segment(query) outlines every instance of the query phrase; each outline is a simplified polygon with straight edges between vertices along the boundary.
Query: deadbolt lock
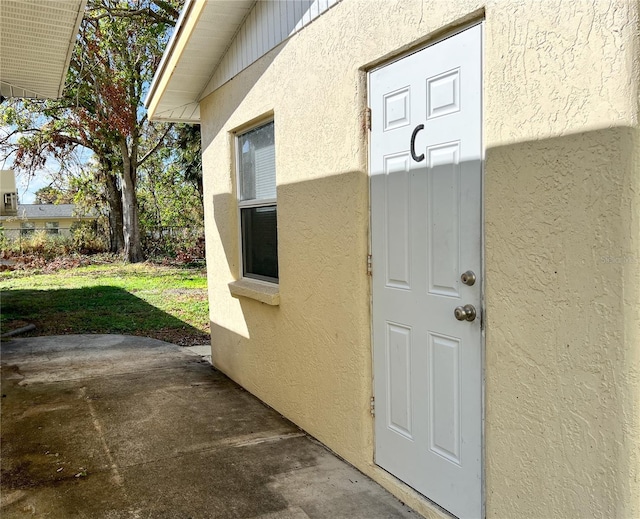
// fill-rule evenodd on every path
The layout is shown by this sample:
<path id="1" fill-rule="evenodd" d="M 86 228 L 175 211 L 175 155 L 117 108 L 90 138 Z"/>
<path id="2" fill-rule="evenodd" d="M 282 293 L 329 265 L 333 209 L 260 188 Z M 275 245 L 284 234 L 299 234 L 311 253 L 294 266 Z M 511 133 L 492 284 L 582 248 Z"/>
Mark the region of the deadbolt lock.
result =
<path id="1" fill-rule="evenodd" d="M 476 276 L 474 272 L 470 270 L 468 270 L 461 275 L 461 280 L 463 284 L 470 286 L 474 285 L 476 280 Z"/>
<path id="2" fill-rule="evenodd" d="M 454 311 L 455 318 L 460 321 L 465 321 L 465 320 L 470 322 L 475 320 L 476 316 L 476 310 L 474 306 L 470 304 L 465 305 L 456 307 Z"/>

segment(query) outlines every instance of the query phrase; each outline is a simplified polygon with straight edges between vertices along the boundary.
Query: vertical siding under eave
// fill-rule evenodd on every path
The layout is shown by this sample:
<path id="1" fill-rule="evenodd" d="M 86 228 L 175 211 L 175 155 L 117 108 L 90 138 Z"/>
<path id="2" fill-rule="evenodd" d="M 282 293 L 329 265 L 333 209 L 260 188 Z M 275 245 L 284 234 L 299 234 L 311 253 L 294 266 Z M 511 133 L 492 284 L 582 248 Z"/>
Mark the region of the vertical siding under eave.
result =
<path id="1" fill-rule="evenodd" d="M 202 97 L 207 95 L 238 74 L 289 37 L 299 31 L 341 0 L 266 0 L 257 2 L 239 30 L 229 48 L 217 66 L 210 82 L 204 91 Z"/>

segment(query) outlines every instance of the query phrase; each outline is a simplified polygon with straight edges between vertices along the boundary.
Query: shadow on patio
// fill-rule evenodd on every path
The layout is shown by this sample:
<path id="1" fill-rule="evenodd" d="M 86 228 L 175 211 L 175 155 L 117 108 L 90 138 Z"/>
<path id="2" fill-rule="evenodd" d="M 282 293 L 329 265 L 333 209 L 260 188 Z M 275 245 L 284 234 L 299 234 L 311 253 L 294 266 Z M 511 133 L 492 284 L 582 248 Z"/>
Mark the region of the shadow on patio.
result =
<path id="1" fill-rule="evenodd" d="M 163 518 L 259 518 L 263 519 L 354 518 L 415 518 L 415 514 L 372 481 L 336 457 L 197 356 L 174 345 L 147 338 L 116 335 L 71 335 L 15 339 L 2 344 L 2 498 L 0 511 L 3 517 L 44 516 L 51 518 L 85 517 L 108 518 L 142 517 Z"/>

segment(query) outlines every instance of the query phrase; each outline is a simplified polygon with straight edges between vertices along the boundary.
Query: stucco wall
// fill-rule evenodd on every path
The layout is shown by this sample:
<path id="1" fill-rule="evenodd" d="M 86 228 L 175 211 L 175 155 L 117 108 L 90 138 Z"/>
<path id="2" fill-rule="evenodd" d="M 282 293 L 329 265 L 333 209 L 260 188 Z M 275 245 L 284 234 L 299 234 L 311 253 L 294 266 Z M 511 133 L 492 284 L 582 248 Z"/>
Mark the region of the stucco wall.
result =
<path id="1" fill-rule="evenodd" d="M 17 192 L 16 191 L 15 175 L 13 170 L 0 170 L 0 193 L 4 194 L 8 192 L 11 193 Z"/>
<path id="2" fill-rule="evenodd" d="M 640 192 L 638 144 L 638 4 L 630 1 L 528 2 L 403 2 L 346 0 L 290 39 L 201 102 L 208 266 L 214 364 L 234 379 L 426 515 L 441 514 L 373 464 L 373 422 L 368 410 L 371 393 L 370 289 L 366 269 L 369 221 L 366 130 L 363 115 L 367 101 L 365 68 L 473 19 L 485 17 L 484 111 L 485 129 L 486 412 L 485 427 L 487 517 L 640 517 L 640 492 L 638 483 L 640 303 Z M 228 283 L 238 278 L 239 254 L 232 131 L 271 113 L 275 120 L 280 280 L 280 306 L 270 306 L 251 299 L 230 297 Z"/>
<path id="3" fill-rule="evenodd" d="M 485 187 L 487 340 L 486 345 L 486 457 L 487 515 L 512 518 L 525 510 L 530 517 L 639 517 L 638 441 L 640 437 L 638 398 L 640 307 L 638 273 L 640 266 L 638 219 L 638 163 L 632 160 L 637 141 L 638 31 L 637 5 L 627 2 L 579 2 L 559 6 L 552 2 L 532 2 L 509 9 L 487 8 L 485 95 L 486 160 Z"/>

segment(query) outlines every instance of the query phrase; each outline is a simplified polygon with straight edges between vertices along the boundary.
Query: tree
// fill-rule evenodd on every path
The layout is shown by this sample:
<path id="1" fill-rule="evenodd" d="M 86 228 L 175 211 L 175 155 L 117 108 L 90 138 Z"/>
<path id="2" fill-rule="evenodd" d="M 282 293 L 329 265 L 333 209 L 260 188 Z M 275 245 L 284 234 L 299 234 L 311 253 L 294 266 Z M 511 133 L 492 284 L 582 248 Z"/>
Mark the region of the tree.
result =
<path id="1" fill-rule="evenodd" d="M 201 151 L 199 126 L 176 124 L 167 136 L 167 145 L 157 153 L 140 168 L 138 191 L 140 210 L 141 227 L 149 232 L 159 227 L 202 228 L 204 219 L 202 185 Z"/>
<path id="2" fill-rule="evenodd" d="M 171 125 L 150 123 L 142 106 L 143 98 L 159 61 L 170 30 L 178 16 L 179 0 L 89 0 L 70 65 L 65 92 L 61 100 L 12 102 L 0 106 L 1 121 L 12 128 L 0 141 L 0 148 L 13 155 L 14 167 L 33 173 L 51 158 L 57 160 L 63 169 L 79 147 L 91 150 L 95 158 L 94 178 L 102 183 L 109 208 L 112 246 L 118 250 L 122 247 L 126 258 L 133 263 L 142 260 L 136 187 L 140 167 L 160 150 L 171 129 Z"/>
<path id="3" fill-rule="evenodd" d="M 35 204 L 43 205 L 50 204 L 69 204 L 73 203 L 74 193 L 70 191 L 57 188 L 51 185 L 38 189 L 35 193 Z"/>
<path id="4" fill-rule="evenodd" d="M 201 138 L 200 125 L 181 124 L 176 126 L 175 131 L 175 148 L 177 151 L 177 156 L 176 165 L 183 171 L 184 180 L 194 185 L 200 195 L 200 199 L 203 200 L 203 182 L 202 163 Z"/>

